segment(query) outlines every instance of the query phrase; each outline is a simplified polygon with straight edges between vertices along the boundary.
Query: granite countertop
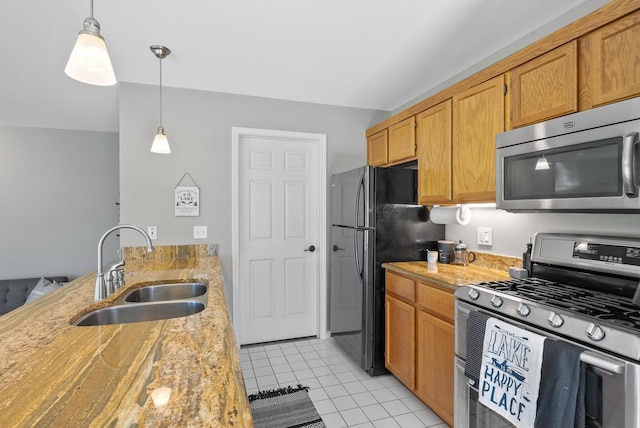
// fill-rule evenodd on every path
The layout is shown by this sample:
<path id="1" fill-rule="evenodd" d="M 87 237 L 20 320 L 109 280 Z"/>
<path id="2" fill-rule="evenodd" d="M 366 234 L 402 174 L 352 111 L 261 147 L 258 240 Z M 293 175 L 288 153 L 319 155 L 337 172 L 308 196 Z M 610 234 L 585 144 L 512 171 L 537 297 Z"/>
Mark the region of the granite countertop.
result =
<path id="1" fill-rule="evenodd" d="M 500 280 L 509 278 L 508 272 L 499 269 L 486 267 L 471 264 L 464 266 L 450 264 L 432 263 L 428 263 L 424 261 L 413 261 L 409 262 L 395 262 L 383 263 L 382 267 L 386 269 L 412 278 L 419 281 L 426 281 L 452 291 L 456 290 L 458 286 L 484 281 L 489 281 Z"/>
<path id="2" fill-rule="evenodd" d="M 253 425 L 233 331 L 225 297 L 219 259 L 212 256 L 145 261 L 127 261 L 126 288 L 104 302 L 93 303 L 95 273 L 86 275 L 31 303 L 0 317 L 0 413 L 3 427 L 44 426 L 78 426 L 229 427 L 249 427 Z M 128 289 L 153 281 L 200 280 L 209 284 L 207 308 L 198 314 L 166 320 L 92 327 L 77 327 L 68 323 L 81 313 L 109 304 Z M 156 408 L 150 394 L 159 387 L 171 388 L 169 403 Z"/>

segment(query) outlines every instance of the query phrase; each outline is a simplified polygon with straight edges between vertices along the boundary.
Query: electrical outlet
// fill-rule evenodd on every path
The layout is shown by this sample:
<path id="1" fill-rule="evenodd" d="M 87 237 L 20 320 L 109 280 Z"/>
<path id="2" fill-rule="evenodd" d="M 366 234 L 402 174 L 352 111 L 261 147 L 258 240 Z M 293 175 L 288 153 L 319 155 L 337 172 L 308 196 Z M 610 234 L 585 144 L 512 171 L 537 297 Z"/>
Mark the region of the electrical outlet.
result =
<path id="1" fill-rule="evenodd" d="M 147 232 L 149 236 L 152 240 L 156 240 L 157 238 L 157 227 L 155 226 L 148 226 L 147 228 Z"/>
<path id="2" fill-rule="evenodd" d="M 207 226 L 194 226 L 193 231 L 193 238 L 196 239 L 206 239 L 207 237 Z"/>
<path id="3" fill-rule="evenodd" d="M 492 228 L 488 227 L 480 227 L 478 228 L 477 229 L 477 244 L 491 246 L 492 244 Z"/>

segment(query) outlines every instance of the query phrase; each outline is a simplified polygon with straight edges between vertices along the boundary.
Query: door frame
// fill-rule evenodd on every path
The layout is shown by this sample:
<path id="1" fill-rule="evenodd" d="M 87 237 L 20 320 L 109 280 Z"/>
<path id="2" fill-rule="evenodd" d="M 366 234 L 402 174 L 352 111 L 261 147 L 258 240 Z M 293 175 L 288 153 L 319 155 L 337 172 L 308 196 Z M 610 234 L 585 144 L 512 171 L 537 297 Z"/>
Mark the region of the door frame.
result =
<path id="1" fill-rule="evenodd" d="M 328 338 L 327 320 L 327 297 L 328 292 L 327 279 L 327 212 L 327 135 L 323 134 L 237 127 L 232 127 L 232 267 L 233 289 L 232 304 L 233 309 L 232 320 L 238 347 L 240 343 L 240 325 L 241 321 L 240 312 L 241 308 L 239 274 L 240 267 L 239 250 L 239 223 L 238 219 L 239 209 L 239 146 L 242 137 L 252 137 L 280 139 L 304 140 L 316 144 L 317 193 L 318 197 L 317 210 L 317 234 L 318 240 L 317 263 L 318 261 L 316 296 L 316 333 L 318 338 L 323 339 Z"/>

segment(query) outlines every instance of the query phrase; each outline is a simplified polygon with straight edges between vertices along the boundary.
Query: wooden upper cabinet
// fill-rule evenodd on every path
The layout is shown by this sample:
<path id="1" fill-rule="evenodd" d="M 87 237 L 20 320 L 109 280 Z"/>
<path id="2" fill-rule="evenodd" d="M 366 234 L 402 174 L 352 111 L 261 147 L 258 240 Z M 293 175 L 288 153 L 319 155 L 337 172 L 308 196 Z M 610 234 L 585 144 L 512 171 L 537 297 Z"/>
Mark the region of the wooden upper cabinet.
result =
<path id="1" fill-rule="evenodd" d="M 590 34 L 590 76 L 589 83 L 593 99 L 593 105 L 596 106 L 640 95 L 640 10 L 597 30 Z"/>
<path id="2" fill-rule="evenodd" d="M 431 205 L 451 201 L 452 195 L 451 185 L 452 167 L 451 151 L 452 137 L 452 101 L 450 99 L 416 115 L 417 126 L 416 137 L 418 164 L 418 203 L 425 205 Z"/>
<path id="3" fill-rule="evenodd" d="M 520 66 L 511 71 L 511 88 L 510 95 L 511 117 L 511 127 L 518 127 L 531 124 L 577 111 L 577 89 L 578 85 L 577 76 L 578 64 L 577 57 L 577 41 L 574 40 Z"/>
<path id="4" fill-rule="evenodd" d="M 367 164 L 373 166 L 382 166 L 388 164 L 388 136 L 386 129 L 369 137 L 367 141 Z"/>
<path id="5" fill-rule="evenodd" d="M 452 148 L 453 168 L 453 202 L 495 202 L 495 166 L 496 134 L 504 131 L 504 75 L 492 79 L 460 93 L 453 97 L 453 144 Z"/>
<path id="6" fill-rule="evenodd" d="M 411 117 L 393 125 L 388 128 L 388 157 L 389 163 L 392 163 L 404 160 L 408 160 L 416 156 L 416 152 L 415 129 L 416 125 L 415 121 L 415 117 Z"/>

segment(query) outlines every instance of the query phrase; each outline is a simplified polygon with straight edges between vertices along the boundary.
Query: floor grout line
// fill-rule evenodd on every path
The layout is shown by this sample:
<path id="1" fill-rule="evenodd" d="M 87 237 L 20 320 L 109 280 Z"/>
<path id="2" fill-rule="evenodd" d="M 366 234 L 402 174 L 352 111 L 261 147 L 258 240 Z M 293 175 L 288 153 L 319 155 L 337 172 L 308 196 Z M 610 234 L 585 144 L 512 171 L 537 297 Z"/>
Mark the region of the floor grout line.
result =
<path id="1" fill-rule="evenodd" d="M 362 370 L 337 343 L 335 339 L 322 340 L 315 338 L 304 339 L 245 346 L 240 349 L 240 359 L 248 395 L 263 390 L 273 389 L 299 384 L 309 387 L 309 395 L 328 428 L 358 427 L 365 428 L 447 428 L 447 425 L 392 375 L 372 377 Z M 355 349 L 359 346 L 357 342 L 343 344 L 348 349 Z"/>

